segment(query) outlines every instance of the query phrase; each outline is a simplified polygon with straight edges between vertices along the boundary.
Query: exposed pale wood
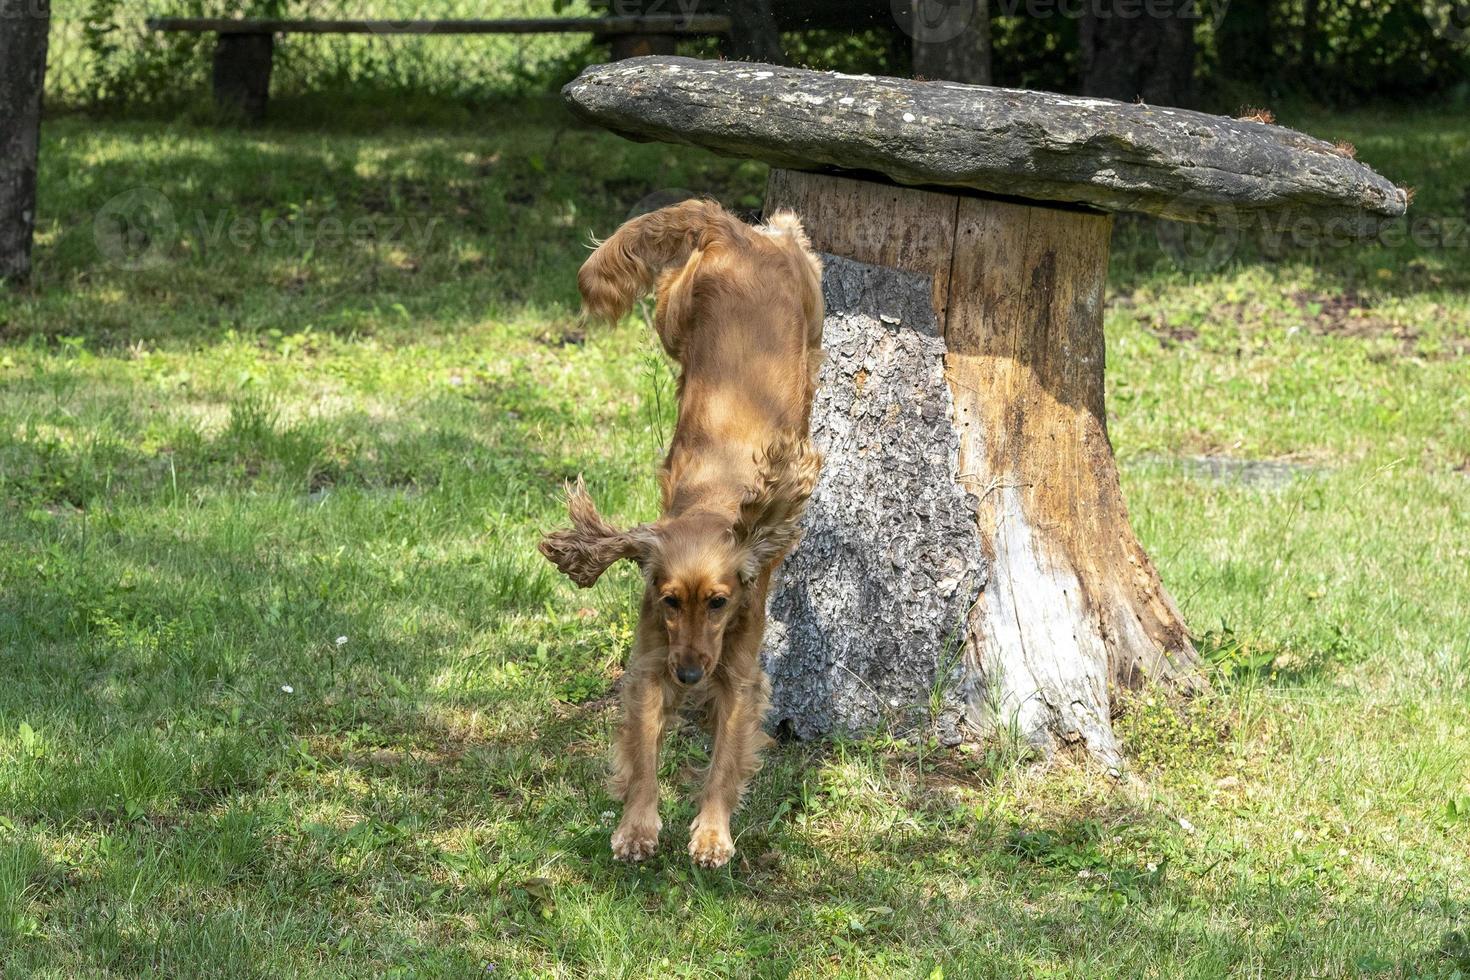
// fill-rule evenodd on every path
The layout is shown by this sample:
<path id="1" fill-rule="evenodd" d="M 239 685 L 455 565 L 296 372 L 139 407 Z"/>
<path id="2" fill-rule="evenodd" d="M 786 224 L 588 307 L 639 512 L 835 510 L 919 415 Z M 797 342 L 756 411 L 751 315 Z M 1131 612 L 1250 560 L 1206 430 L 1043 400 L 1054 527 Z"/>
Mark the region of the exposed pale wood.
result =
<path id="1" fill-rule="evenodd" d="M 715 14 L 673 15 L 651 14 L 640 16 L 564 18 L 401 20 L 329 19 L 248 19 L 207 17 L 149 18 L 145 23 L 150 30 L 165 32 L 205 33 L 292 33 L 385 35 L 583 33 L 601 35 L 636 34 L 722 34 L 730 31 L 730 17 Z"/>
<path id="2" fill-rule="evenodd" d="M 1103 304 L 1111 221 L 1104 216 L 966 197 L 960 200 L 946 334 L 949 378 L 961 437 L 961 471 L 979 500 L 977 525 L 994 577 L 971 614 L 967 650 L 978 672 L 973 708 L 998 723 L 1016 726 L 1037 744 L 1083 742 L 1096 757 L 1117 761 L 1118 750 L 1112 734 L 1110 686 L 1136 688 L 1150 679 L 1188 690 L 1199 686 L 1198 661 L 1181 617 L 1131 528 L 1107 432 L 1104 404 Z"/>
<path id="3" fill-rule="evenodd" d="M 826 359 L 812 425 L 827 462 L 810 506 L 806 542 L 789 560 L 771 604 L 773 627 L 768 655 L 777 718 L 799 735 L 866 728 L 880 718 L 907 718 L 937 706 L 941 731 L 957 737 L 956 718 L 979 730 L 1012 726 L 1045 753 L 1073 743 L 1110 766 L 1121 763 L 1111 724 L 1113 690 L 1154 681 L 1185 692 L 1202 686 L 1199 664 L 1177 610 L 1131 528 L 1105 426 L 1102 315 L 1111 219 L 1095 213 L 894 187 L 845 177 L 775 171 L 770 176 L 766 209 L 797 209 L 816 248 L 828 254 Z M 920 275 L 930 290 L 933 320 L 917 315 L 903 302 L 907 280 L 887 268 Z M 963 621 L 948 631 L 935 625 L 953 614 L 956 594 L 965 596 Z M 947 661 L 935 651 L 947 641 L 964 654 Z M 833 254 L 881 267 L 853 271 Z M 962 496 L 965 521 L 944 517 Z M 936 350 L 945 363 L 942 377 L 927 367 Z M 916 691 L 939 694 L 915 704 Z"/>
<path id="4" fill-rule="evenodd" d="M 1183 110 L 1022 90 L 818 72 L 770 65 L 663 57 L 591 66 L 562 90 L 574 113 L 631 138 L 689 144 L 790 169 L 872 171 L 900 184 L 957 187 L 1028 200 L 1086 204 L 1107 211 L 1131 211 L 1188 221 L 1304 227 L 1333 240 L 1369 235 L 1406 212 L 1407 193 L 1331 144 L 1282 127 Z"/>

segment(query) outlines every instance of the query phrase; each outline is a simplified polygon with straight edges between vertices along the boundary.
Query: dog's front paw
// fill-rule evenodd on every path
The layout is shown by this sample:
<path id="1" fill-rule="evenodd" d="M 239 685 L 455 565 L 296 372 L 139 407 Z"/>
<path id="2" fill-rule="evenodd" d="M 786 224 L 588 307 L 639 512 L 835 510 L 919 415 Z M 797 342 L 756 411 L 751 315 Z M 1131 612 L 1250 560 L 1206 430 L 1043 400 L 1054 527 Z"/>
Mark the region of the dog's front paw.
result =
<path id="1" fill-rule="evenodd" d="M 733 856 L 735 849 L 727 824 L 712 822 L 706 823 L 697 817 L 691 825 L 691 838 L 689 846 L 689 853 L 695 864 L 708 868 L 718 868 L 724 866 Z"/>
<path id="2" fill-rule="evenodd" d="M 661 821 L 655 816 L 651 822 L 643 819 L 635 819 L 625 816 L 613 834 L 611 840 L 611 847 L 614 857 L 619 860 L 637 862 L 652 857 L 656 850 L 659 833 L 661 829 Z"/>

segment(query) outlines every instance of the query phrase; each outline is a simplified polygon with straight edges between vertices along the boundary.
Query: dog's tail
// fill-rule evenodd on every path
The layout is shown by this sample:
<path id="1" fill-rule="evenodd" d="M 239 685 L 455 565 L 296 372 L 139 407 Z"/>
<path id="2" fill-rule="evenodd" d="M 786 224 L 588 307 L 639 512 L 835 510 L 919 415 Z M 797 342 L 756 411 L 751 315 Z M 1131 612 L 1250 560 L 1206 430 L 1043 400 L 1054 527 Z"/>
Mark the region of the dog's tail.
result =
<path id="1" fill-rule="evenodd" d="M 601 242 L 579 272 L 578 283 L 586 312 L 594 317 L 615 321 L 625 315 L 636 301 L 651 290 L 664 270 L 685 265 L 692 254 L 718 241 L 731 242 L 746 234 L 745 226 L 713 201 L 689 200 L 641 215 L 626 222 L 609 238 Z"/>

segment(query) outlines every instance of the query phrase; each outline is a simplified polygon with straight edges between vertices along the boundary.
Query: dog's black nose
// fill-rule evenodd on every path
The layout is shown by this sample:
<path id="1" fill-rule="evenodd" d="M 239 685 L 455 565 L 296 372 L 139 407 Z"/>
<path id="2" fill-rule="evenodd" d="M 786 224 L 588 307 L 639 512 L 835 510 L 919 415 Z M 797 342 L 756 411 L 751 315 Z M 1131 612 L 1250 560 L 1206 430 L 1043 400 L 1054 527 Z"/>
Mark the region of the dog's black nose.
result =
<path id="1" fill-rule="evenodd" d="M 697 665 L 679 666 L 676 671 L 676 677 L 683 685 L 693 685 L 699 682 L 703 675 L 703 669 Z"/>

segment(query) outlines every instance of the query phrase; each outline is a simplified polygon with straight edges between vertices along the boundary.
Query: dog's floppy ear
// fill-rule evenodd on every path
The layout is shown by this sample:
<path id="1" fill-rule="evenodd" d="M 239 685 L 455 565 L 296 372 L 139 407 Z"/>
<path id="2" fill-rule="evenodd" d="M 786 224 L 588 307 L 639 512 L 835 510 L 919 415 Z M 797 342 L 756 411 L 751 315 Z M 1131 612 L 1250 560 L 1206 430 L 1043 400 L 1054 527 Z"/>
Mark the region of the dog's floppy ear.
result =
<path id="1" fill-rule="evenodd" d="M 566 487 L 566 500 L 572 527 L 549 534 L 538 544 L 540 552 L 579 587 L 588 588 L 617 560 L 628 559 L 641 563 L 647 558 L 654 543 L 654 536 L 650 525 L 639 525 L 626 531 L 620 531 L 601 519 L 580 475 L 575 484 Z"/>
<path id="2" fill-rule="evenodd" d="M 818 479 L 822 457 L 805 437 L 787 434 L 767 447 L 758 461 L 758 481 L 745 495 L 732 532 L 744 553 L 739 576 L 746 585 L 758 578 L 762 570 L 795 546 L 802 536 L 799 524 Z"/>

